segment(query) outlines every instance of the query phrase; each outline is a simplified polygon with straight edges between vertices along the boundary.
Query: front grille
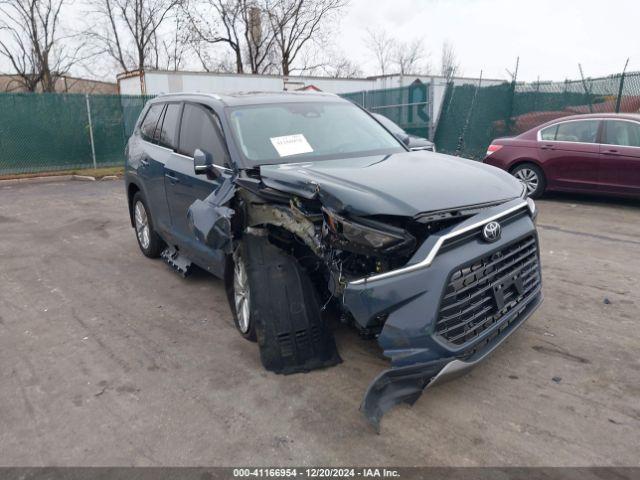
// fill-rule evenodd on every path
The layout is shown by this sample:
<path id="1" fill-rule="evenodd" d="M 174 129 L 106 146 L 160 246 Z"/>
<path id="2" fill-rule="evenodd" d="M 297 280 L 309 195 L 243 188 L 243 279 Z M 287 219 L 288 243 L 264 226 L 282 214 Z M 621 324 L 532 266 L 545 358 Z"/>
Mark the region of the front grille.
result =
<path id="1" fill-rule="evenodd" d="M 486 256 L 472 264 L 456 270 L 451 274 L 441 302 L 436 328 L 436 333 L 452 344 L 463 345 L 472 341 L 488 328 L 500 322 L 503 317 L 538 289 L 540 285 L 540 276 L 536 240 L 534 236 L 528 236 Z"/>

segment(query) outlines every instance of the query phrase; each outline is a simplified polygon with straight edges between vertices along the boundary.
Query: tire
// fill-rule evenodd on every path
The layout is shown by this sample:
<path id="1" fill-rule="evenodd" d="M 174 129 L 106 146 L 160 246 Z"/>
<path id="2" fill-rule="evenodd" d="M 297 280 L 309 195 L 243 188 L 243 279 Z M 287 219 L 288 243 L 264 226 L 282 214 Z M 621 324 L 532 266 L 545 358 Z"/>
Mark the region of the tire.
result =
<path id="1" fill-rule="evenodd" d="M 153 221 L 145 200 L 141 192 L 137 192 L 134 196 L 132 202 L 132 212 L 134 227 L 138 244 L 141 251 L 147 258 L 158 258 L 164 247 L 164 243 L 154 229 Z"/>
<path id="2" fill-rule="evenodd" d="M 534 164 L 530 163 L 524 163 L 517 166 L 511 170 L 511 174 L 523 184 L 527 189 L 526 196 L 536 199 L 542 196 L 546 188 L 546 179 L 544 173 L 541 168 Z"/>
<path id="3" fill-rule="evenodd" d="M 236 328 L 242 337 L 251 342 L 256 342 L 257 338 L 254 319 L 255 316 L 252 310 L 251 297 L 252 286 L 255 288 L 255 282 L 249 279 L 249 270 L 247 267 L 247 255 L 245 243 L 242 241 L 235 251 L 233 256 L 229 256 L 227 264 L 225 279 L 228 300 Z M 238 292 L 239 288 L 243 292 Z"/>

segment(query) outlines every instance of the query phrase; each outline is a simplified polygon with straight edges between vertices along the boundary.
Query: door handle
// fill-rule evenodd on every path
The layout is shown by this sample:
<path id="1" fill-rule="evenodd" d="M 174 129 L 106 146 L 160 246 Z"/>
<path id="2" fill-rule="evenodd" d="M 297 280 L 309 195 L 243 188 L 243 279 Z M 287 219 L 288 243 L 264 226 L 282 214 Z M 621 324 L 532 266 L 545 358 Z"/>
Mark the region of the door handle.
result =
<path id="1" fill-rule="evenodd" d="M 618 150 L 616 149 L 608 149 L 603 151 L 605 152 L 603 153 L 618 153 Z"/>
<path id="2" fill-rule="evenodd" d="M 169 179 L 169 181 L 173 184 L 179 183 L 180 182 L 178 178 L 172 174 L 170 173 L 165 173 L 165 177 Z"/>
<path id="3" fill-rule="evenodd" d="M 546 144 L 542 146 L 541 149 L 546 150 L 554 150 L 555 148 L 556 147 L 552 144 Z"/>

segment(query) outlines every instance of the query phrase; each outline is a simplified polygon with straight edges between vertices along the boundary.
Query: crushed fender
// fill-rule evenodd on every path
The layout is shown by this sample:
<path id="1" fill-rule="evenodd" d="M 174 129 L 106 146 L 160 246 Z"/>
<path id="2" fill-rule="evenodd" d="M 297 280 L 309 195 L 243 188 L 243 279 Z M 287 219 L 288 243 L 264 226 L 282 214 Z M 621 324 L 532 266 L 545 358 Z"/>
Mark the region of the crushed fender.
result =
<path id="1" fill-rule="evenodd" d="M 215 250 L 221 250 L 227 253 L 232 253 L 232 239 L 231 218 L 234 214 L 234 210 L 224 205 L 234 196 L 236 190 L 232 177 L 224 181 L 216 190 L 203 200 L 196 200 L 189 208 L 187 214 L 188 225 L 192 232 L 198 240 Z"/>
<path id="2" fill-rule="evenodd" d="M 266 369 L 277 373 L 288 374 L 307 371 L 335 365 L 342 361 L 337 351 L 334 338 L 325 319 L 321 316 L 321 309 L 315 290 L 308 277 L 295 259 L 270 243 L 264 238 L 252 235 L 245 235 L 244 239 L 248 258 L 248 269 L 253 270 L 253 276 L 260 288 L 252 289 L 252 302 L 262 307 L 254 311 L 261 361 Z"/>

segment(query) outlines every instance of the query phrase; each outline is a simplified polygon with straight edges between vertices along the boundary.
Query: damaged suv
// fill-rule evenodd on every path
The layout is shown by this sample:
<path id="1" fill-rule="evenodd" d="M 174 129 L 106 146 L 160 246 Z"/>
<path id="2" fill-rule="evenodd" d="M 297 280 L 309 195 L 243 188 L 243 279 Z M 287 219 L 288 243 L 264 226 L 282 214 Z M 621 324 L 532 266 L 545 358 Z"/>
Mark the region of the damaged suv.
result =
<path id="1" fill-rule="evenodd" d="M 178 272 L 186 276 L 194 264 L 223 279 L 237 329 L 244 338 L 257 342 L 264 367 L 278 373 L 291 373 L 329 366 L 341 362 L 324 310 L 336 311 L 341 321 L 352 324 L 364 337 L 376 339 L 392 366 L 372 380 L 360 408 L 377 429 L 383 413 L 400 402 L 413 403 L 426 388 L 464 372 L 483 359 L 529 317 L 542 301 L 540 265 L 534 201 L 525 198 L 524 186 L 504 171 L 479 163 L 430 152 L 412 152 L 368 112 L 334 95 L 315 93 L 256 93 L 232 95 L 192 94 L 161 95 L 147 104 L 126 147 L 126 185 L 130 216 L 141 251 L 148 257 L 161 257 Z"/>

